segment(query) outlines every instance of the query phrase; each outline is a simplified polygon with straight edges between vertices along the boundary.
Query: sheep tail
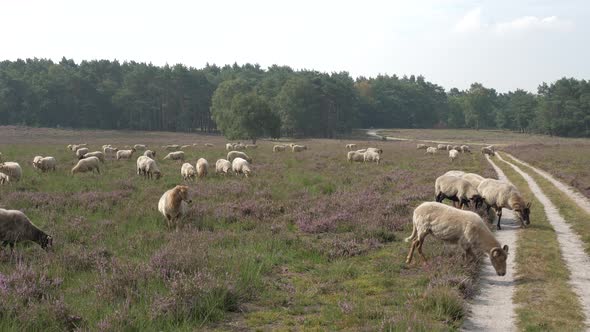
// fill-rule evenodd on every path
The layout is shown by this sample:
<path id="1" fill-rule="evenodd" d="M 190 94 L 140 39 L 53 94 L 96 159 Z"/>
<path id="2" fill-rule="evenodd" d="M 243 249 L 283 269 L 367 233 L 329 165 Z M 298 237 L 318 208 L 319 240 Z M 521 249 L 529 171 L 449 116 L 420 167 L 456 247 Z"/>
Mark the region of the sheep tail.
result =
<path id="1" fill-rule="evenodd" d="M 403 241 L 408 242 L 409 242 L 415 239 L 417 235 L 417 228 L 415 224 L 413 222 L 413 227 L 412 234 Z"/>

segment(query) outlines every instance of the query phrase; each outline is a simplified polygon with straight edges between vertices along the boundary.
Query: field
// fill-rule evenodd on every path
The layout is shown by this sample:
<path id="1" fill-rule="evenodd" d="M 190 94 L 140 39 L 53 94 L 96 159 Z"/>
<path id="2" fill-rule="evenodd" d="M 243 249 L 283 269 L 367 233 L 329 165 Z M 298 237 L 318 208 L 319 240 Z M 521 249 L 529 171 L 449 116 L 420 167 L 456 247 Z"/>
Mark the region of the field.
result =
<path id="1" fill-rule="evenodd" d="M 22 181 L 0 187 L 0 207 L 23 210 L 31 220 L 54 237 L 54 247 L 47 253 L 35 244 L 23 243 L 11 255 L 8 249 L 0 252 L 0 330 L 62 330 L 66 329 L 113 330 L 193 330 L 199 328 L 226 330 L 274 329 L 407 330 L 446 330 L 459 328 L 466 314 L 466 301 L 473 295 L 477 266 L 465 264 L 455 248 L 431 239 L 424 245 L 429 262 L 403 263 L 409 246 L 402 239 L 410 234 L 412 209 L 424 200 L 432 200 L 434 179 L 449 169 L 458 168 L 494 177 L 493 171 L 479 153 L 468 156 L 451 166 L 446 155 L 427 156 L 410 142 L 370 142 L 384 150 L 382 164 L 347 164 L 343 140 L 303 140 L 310 150 L 298 154 L 270 152 L 273 142 L 260 141 L 258 150 L 247 151 L 253 159 L 254 177 L 218 176 L 211 172 L 207 178 L 189 184 L 193 202 L 179 232 L 169 231 L 156 205 L 163 192 L 181 182 L 180 163 L 161 160 L 165 152 L 160 146 L 167 144 L 200 144 L 186 151 L 190 162 L 204 156 L 212 165 L 226 154 L 223 137 L 169 133 L 78 131 L 1 127 L 0 148 L 4 160 L 18 161 L 25 169 Z M 89 143 L 92 151 L 107 143 L 117 146 L 142 142 L 156 148 L 163 179 L 146 181 L 135 174 L 135 160 L 105 162 L 101 174 L 69 175 L 76 158 L 64 146 L 79 142 Z M 35 155 L 52 155 L 59 160 L 58 172 L 42 174 L 33 169 L 30 162 Z M 215 143 L 215 148 L 204 148 L 204 142 Z M 364 147 L 368 140 L 357 142 Z"/>

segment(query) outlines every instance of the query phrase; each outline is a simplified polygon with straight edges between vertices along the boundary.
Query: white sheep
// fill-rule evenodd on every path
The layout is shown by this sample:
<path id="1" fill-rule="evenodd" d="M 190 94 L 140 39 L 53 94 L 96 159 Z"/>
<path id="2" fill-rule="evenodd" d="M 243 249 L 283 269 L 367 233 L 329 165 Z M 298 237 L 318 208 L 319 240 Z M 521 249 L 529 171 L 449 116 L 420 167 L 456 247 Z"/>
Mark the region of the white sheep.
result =
<path id="1" fill-rule="evenodd" d="M 157 152 L 147 149 L 149 150 L 144 151 L 144 154 L 143 155 L 148 157 L 152 159 L 155 159 L 156 153 Z"/>
<path id="2" fill-rule="evenodd" d="M 105 155 L 103 152 L 99 151 L 93 151 L 95 152 L 90 152 L 85 154 L 82 158 L 83 159 L 90 157 L 97 157 L 100 161 L 104 163 L 105 159 Z"/>
<path id="3" fill-rule="evenodd" d="M 4 163 L 0 163 L 0 171 L 8 176 L 10 180 L 10 182 L 19 182 L 22 176 L 22 169 L 20 165 L 16 162 L 2 162 Z"/>
<path id="4" fill-rule="evenodd" d="M 135 144 L 134 147 L 135 150 L 145 150 L 147 149 L 147 145 L 141 144 Z"/>
<path id="5" fill-rule="evenodd" d="M 163 146 L 164 149 L 168 151 L 174 151 L 179 150 L 180 146 L 181 145 L 173 144 L 171 145 L 167 145 Z"/>
<path id="6" fill-rule="evenodd" d="M 234 145 L 236 144 L 233 143 L 227 143 L 226 146 L 226 150 L 228 150 L 229 151 L 234 149 Z"/>
<path id="7" fill-rule="evenodd" d="M 469 206 L 469 201 L 474 201 L 476 208 L 482 203 L 482 199 L 476 187 L 475 187 L 468 181 L 456 176 L 448 175 L 442 175 L 435 180 L 435 198 L 436 202 L 441 202 L 445 199 L 448 199 L 454 202 L 459 202 L 459 208 L 463 208 L 463 206 Z"/>
<path id="8" fill-rule="evenodd" d="M 285 151 L 286 147 L 285 145 L 274 145 L 273 148 L 273 152 L 281 152 Z"/>
<path id="9" fill-rule="evenodd" d="M 365 152 L 353 151 L 349 151 L 347 154 L 347 158 L 348 162 L 352 163 L 353 162 L 362 162 L 366 159 L 365 158 L 366 149 Z"/>
<path id="10" fill-rule="evenodd" d="M 132 149 L 128 150 L 118 150 L 116 153 L 116 159 L 119 160 L 123 159 L 127 160 L 131 159 L 135 150 L 133 147 Z"/>
<path id="11" fill-rule="evenodd" d="M 446 148 L 446 150 L 450 151 L 451 149 L 452 151 L 452 145 L 447 145 Z"/>
<path id="12" fill-rule="evenodd" d="M 375 152 L 381 155 L 383 152 L 384 151 L 380 148 L 376 148 L 370 147 L 365 150 L 368 152 L 370 151 Z"/>
<path id="13" fill-rule="evenodd" d="M 487 206 L 488 212 L 490 207 L 494 209 L 498 217 L 497 228 L 501 230 L 500 222 L 502 214 L 502 208 L 513 210 L 517 218 L 521 223 L 522 227 L 525 227 L 530 224 L 530 209 L 531 203 L 526 203 L 521 194 L 516 187 L 511 184 L 501 181 L 493 179 L 485 179 L 480 184 L 477 189 Z"/>
<path id="14" fill-rule="evenodd" d="M 247 149 L 256 149 L 259 147 L 255 144 L 246 144 L 245 147 Z"/>
<path id="15" fill-rule="evenodd" d="M 375 151 L 371 151 L 367 150 L 364 154 L 364 162 L 375 162 L 378 164 L 380 164 L 380 159 L 381 161 L 380 155 L 379 153 Z"/>
<path id="16" fill-rule="evenodd" d="M 239 174 L 244 174 L 247 178 L 251 174 L 251 170 L 249 166 L 250 166 L 247 160 L 243 159 L 244 158 L 236 157 L 232 162 L 232 169 L 236 175 Z"/>
<path id="17" fill-rule="evenodd" d="M 235 144 L 234 144 L 233 148 L 236 150 L 243 150 L 247 147 L 245 145 L 240 142 L 239 142 Z"/>
<path id="18" fill-rule="evenodd" d="M 177 222 L 186 212 L 186 204 L 193 202 L 189 197 L 189 188 L 186 186 L 181 186 L 179 185 L 169 190 L 162 195 L 158 203 L 158 209 L 165 217 L 167 221 L 167 225 L 170 230 L 174 223 L 178 232 L 178 226 Z"/>
<path id="19" fill-rule="evenodd" d="M 457 145 L 455 145 L 451 148 L 458 151 L 461 150 L 461 146 Z"/>
<path id="20" fill-rule="evenodd" d="M 231 162 L 232 161 L 236 158 L 238 157 L 246 160 L 250 163 L 252 163 L 252 159 L 245 153 L 240 151 L 231 151 L 227 154 L 227 158 L 226 159 Z"/>
<path id="21" fill-rule="evenodd" d="M 293 145 L 292 148 L 292 152 L 300 152 L 306 150 L 307 150 L 307 146 L 303 145 Z"/>
<path id="22" fill-rule="evenodd" d="M 454 149 L 453 149 L 449 151 L 449 157 L 452 163 L 453 161 L 454 163 L 454 161 L 457 157 L 458 159 L 459 153 L 460 152 Z"/>
<path id="23" fill-rule="evenodd" d="M 9 183 L 10 182 L 10 178 L 7 174 L 0 172 L 0 185 L 3 184 Z"/>
<path id="24" fill-rule="evenodd" d="M 446 150 L 446 145 L 444 144 L 438 144 L 437 147 L 438 150 Z"/>
<path id="25" fill-rule="evenodd" d="M 207 147 L 213 147 L 214 145 L 210 143 L 204 143 L 204 146 Z"/>
<path id="26" fill-rule="evenodd" d="M 180 150 L 183 150 L 188 149 L 192 147 L 191 145 L 182 145 L 180 148 Z"/>
<path id="27" fill-rule="evenodd" d="M 12 250 L 16 242 L 29 241 L 35 242 L 45 249 L 52 246 L 52 237 L 41 230 L 35 225 L 29 219 L 23 212 L 16 210 L 8 210 L 0 208 L 0 244 L 4 245 L 8 244 Z"/>
<path id="28" fill-rule="evenodd" d="M 158 180 L 162 175 L 162 174 L 155 160 L 147 156 L 139 156 L 136 163 L 137 167 L 137 174 L 143 176 L 148 179 L 152 179 L 154 175 Z"/>
<path id="29" fill-rule="evenodd" d="M 50 156 L 48 156 L 42 158 L 38 160 L 36 164 L 37 165 L 36 167 L 43 172 L 46 172 L 50 170 L 54 171 L 56 170 L 57 162 L 55 158 Z"/>
<path id="30" fill-rule="evenodd" d="M 116 148 L 109 146 L 105 146 L 107 147 L 103 147 L 103 154 L 104 152 L 105 156 L 109 156 L 111 157 L 115 156 L 118 150 L 118 148 Z"/>
<path id="31" fill-rule="evenodd" d="M 185 153 L 182 151 L 174 151 L 176 152 L 171 152 L 166 155 L 163 159 L 166 160 L 170 159 L 171 160 L 179 160 L 184 161 L 185 159 Z"/>
<path id="32" fill-rule="evenodd" d="M 216 163 L 216 173 L 219 173 L 226 174 L 231 170 L 232 166 L 231 162 L 229 160 L 223 159 L 218 159 Z"/>
<path id="33" fill-rule="evenodd" d="M 428 147 L 426 144 L 417 144 L 417 148 L 418 150 L 422 149 L 426 150 Z"/>
<path id="34" fill-rule="evenodd" d="M 460 151 L 463 153 L 471 153 L 470 147 L 467 145 L 463 145 L 460 147 L 461 149 Z"/>
<path id="35" fill-rule="evenodd" d="M 481 153 L 485 155 L 486 154 L 490 156 L 495 156 L 495 153 L 493 149 L 489 147 L 482 147 L 481 152 Z"/>
<path id="36" fill-rule="evenodd" d="M 203 158 L 199 158 L 196 163 L 196 173 L 198 178 L 202 178 L 206 176 L 208 173 L 209 164 L 208 164 L 207 160 Z"/>
<path id="37" fill-rule="evenodd" d="M 357 144 L 346 144 L 346 149 L 351 150 L 355 149 L 357 146 Z"/>
<path id="38" fill-rule="evenodd" d="M 184 163 L 181 168 L 181 175 L 184 180 L 192 180 L 194 179 L 196 175 L 196 171 L 194 167 L 189 163 Z"/>
<path id="39" fill-rule="evenodd" d="M 458 244 L 465 251 L 465 257 L 472 260 L 476 258 L 475 252 L 480 251 L 487 254 L 496 272 L 500 276 L 506 275 L 506 263 L 509 247 L 505 244 L 503 248 L 485 224 L 480 216 L 473 212 L 455 209 L 444 204 L 432 202 L 425 202 L 420 205 L 414 210 L 413 217 L 413 228 L 412 233 L 409 237 L 405 239 L 405 242 L 412 242 L 406 261 L 407 264 L 411 263 L 414 251 L 417 248 L 421 257 L 426 261 L 422 249 L 426 236 L 431 234 L 436 238 L 449 243 Z"/>
<path id="40" fill-rule="evenodd" d="M 100 170 L 99 166 L 100 160 L 96 157 L 90 157 L 88 158 L 79 160 L 77 164 L 73 167 L 71 171 L 72 175 L 77 173 L 92 172 L 95 170 L 100 174 Z"/>
<path id="41" fill-rule="evenodd" d="M 37 169 L 40 167 L 38 167 L 38 163 L 43 157 L 41 156 L 35 156 L 32 163 L 32 166 Z"/>
<path id="42" fill-rule="evenodd" d="M 84 147 L 85 148 L 80 148 L 75 151 L 77 152 L 75 152 L 78 159 L 82 159 L 85 154 L 89 152 L 89 149 Z"/>
<path id="43" fill-rule="evenodd" d="M 426 154 L 432 154 L 432 155 L 436 154 L 438 149 L 434 147 L 428 147 L 426 150 Z"/>

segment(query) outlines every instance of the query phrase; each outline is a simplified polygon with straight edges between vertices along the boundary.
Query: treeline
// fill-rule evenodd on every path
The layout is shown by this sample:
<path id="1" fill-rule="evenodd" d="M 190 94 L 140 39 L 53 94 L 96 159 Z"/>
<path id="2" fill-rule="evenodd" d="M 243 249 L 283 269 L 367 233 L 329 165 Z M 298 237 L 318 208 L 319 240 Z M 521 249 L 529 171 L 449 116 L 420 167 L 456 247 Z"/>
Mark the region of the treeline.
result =
<path id="1" fill-rule="evenodd" d="M 180 131 L 220 131 L 229 138 L 254 139 L 265 136 L 334 137 L 347 134 L 356 127 L 395 128 L 495 128 L 564 136 L 590 136 L 590 82 L 564 78 L 551 84 L 541 83 L 536 95 L 522 90 L 500 94 L 478 83 L 463 91 L 454 88 L 447 92 L 442 87 L 427 81 L 421 76 L 400 77 L 383 75 L 372 78 L 359 77 L 355 80 L 347 72 L 325 73 L 309 70 L 296 71 L 287 66 L 271 66 L 267 70 L 252 64 L 224 66 L 208 65 L 200 69 L 177 65 L 156 66 L 144 63 L 101 60 L 78 63 L 64 58 L 58 63 L 43 58 L 0 62 L 0 124 L 20 124 L 29 126 Z"/>

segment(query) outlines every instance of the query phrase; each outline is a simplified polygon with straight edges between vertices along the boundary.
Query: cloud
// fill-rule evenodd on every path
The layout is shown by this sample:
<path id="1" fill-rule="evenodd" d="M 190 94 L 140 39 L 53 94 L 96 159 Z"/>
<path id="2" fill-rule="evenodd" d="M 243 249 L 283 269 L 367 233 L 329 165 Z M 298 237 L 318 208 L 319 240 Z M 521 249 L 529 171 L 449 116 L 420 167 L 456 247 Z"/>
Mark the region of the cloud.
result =
<path id="1" fill-rule="evenodd" d="M 468 32 L 480 30 L 483 27 L 481 19 L 481 8 L 475 8 L 464 15 L 456 24 L 454 28 L 455 32 Z"/>
<path id="2" fill-rule="evenodd" d="M 560 19 L 555 16 L 550 16 L 542 18 L 534 16 L 524 16 L 508 22 L 500 22 L 494 26 L 494 31 L 500 34 L 503 34 L 515 32 L 521 32 L 537 30 L 559 30 L 561 31 L 570 29 L 573 25 L 572 22 Z"/>

